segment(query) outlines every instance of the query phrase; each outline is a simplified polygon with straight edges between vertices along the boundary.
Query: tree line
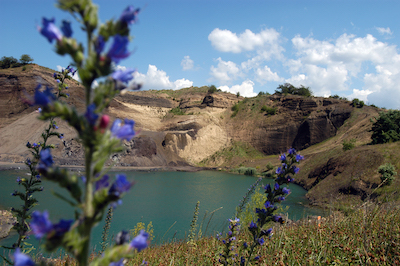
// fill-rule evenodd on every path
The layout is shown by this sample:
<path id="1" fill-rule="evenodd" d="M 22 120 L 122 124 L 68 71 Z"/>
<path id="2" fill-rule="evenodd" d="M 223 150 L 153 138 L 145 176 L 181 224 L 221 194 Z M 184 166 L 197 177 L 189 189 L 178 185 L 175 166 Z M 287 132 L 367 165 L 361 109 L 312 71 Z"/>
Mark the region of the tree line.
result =
<path id="1" fill-rule="evenodd" d="M 11 56 L 3 56 L 0 61 L 0 67 L 1 69 L 12 68 L 22 66 L 29 64 L 34 61 L 28 54 L 22 54 L 19 60 Z"/>

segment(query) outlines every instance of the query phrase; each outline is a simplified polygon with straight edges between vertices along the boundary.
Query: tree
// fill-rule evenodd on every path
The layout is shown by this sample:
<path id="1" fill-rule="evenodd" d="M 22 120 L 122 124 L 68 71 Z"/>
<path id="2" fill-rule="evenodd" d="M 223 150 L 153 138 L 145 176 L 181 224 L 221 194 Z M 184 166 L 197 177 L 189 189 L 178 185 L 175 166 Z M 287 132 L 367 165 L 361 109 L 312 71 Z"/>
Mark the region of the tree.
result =
<path id="1" fill-rule="evenodd" d="M 285 83 L 278 86 L 278 87 L 275 91 L 276 94 L 281 94 L 288 95 L 286 94 L 298 95 L 307 97 L 311 97 L 312 96 L 312 92 L 309 87 L 305 87 L 302 85 L 299 86 L 301 87 L 296 87 L 289 83 Z"/>
<path id="2" fill-rule="evenodd" d="M 22 56 L 21 54 L 20 63 L 24 65 L 34 61 L 33 58 L 32 58 L 27 54 L 23 54 Z"/>
<path id="3" fill-rule="evenodd" d="M 398 141 L 400 140 L 400 110 L 390 110 L 386 112 L 379 112 L 379 118 L 374 118 L 377 120 L 373 124 L 371 131 L 373 132 L 371 136 L 372 140 L 372 144 L 379 144 Z"/>
<path id="4" fill-rule="evenodd" d="M 13 67 L 17 64 L 18 64 L 18 60 L 15 58 L 11 56 L 12 57 L 9 57 L 3 56 L 0 63 L 0 67 L 4 69 L 4 68 L 8 68 Z"/>

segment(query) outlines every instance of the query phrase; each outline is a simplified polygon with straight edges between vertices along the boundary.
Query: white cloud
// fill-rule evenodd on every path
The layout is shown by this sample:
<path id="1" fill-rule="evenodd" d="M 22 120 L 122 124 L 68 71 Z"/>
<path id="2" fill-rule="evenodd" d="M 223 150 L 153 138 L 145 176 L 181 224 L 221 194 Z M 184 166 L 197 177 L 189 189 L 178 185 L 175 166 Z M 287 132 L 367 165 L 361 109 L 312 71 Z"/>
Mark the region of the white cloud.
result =
<path id="1" fill-rule="evenodd" d="M 333 91 L 347 91 L 351 90 L 352 93 L 348 97 L 358 98 L 382 106 L 386 106 L 392 108 L 400 108 L 400 101 L 396 100 L 400 98 L 400 93 L 397 84 L 400 84 L 400 55 L 397 51 L 397 47 L 377 40 L 376 38 L 369 34 L 364 37 L 357 37 L 353 35 L 343 34 L 337 39 L 328 41 L 326 40 L 322 41 L 309 37 L 303 38 L 299 36 L 295 36 L 292 40 L 293 45 L 296 50 L 297 59 L 288 60 L 285 64 L 288 68 L 292 76 L 286 81 L 297 85 L 302 84 L 311 88 L 316 96 L 324 96 L 331 95 Z M 362 88 L 351 88 L 354 80 L 361 81 L 364 83 Z M 389 28 L 384 30 L 389 33 Z"/>
<path id="2" fill-rule="evenodd" d="M 368 100 L 367 96 L 373 92 L 369 90 L 365 90 L 353 89 L 353 93 L 347 97 L 350 99 L 358 98 L 358 99 L 363 101 L 365 102 L 369 101 Z"/>
<path id="3" fill-rule="evenodd" d="M 275 48 L 276 51 L 276 46 L 280 39 L 280 34 L 274 29 L 265 29 L 258 33 L 253 33 L 251 30 L 247 29 L 242 33 L 238 35 L 228 30 L 223 30 L 216 28 L 209 34 L 208 39 L 211 43 L 213 47 L 219 51 L 224 52 L 240 53 L 244 51 L 251 51 L 256 50 L 262 47 L 266 47 Z"/>
<path id="4" fill-rule="evenodd" d="M 268 66 L 264 66 L 264 68 L 258 68 L 256 71 L 256 79 L 259 83 L 264 84 L 269 81 L 282 82 L 284 79 L 280 77 L 279 76 L 276 72 L 272 72 L 270 68 Z"/>
<path id="5" fill-rule="evenodd" d="M 229 88 L 229 87 L 225 85 L 217 88 L 220 89 L 220 90 L 231 93 L 236 94 L 239 92 L 241 96 L 249 97 L 253 97 L 257 95 L 258 94 L 253 91 L 254 82 L 250 80 L 246 80 L 240 85 L 235 85 Z"/>
<path id="6" fill-rule="evenodd" d="M 382 35 L 389 34 L 387 35 L 392 35 L 393 33 L 390 29 L 389 27 L 385 28 L 379 27 L 375 27 L 378 32 Z"/>
<path id="7" fill-rule="evenodd" d="M 149 64 L 148 70 L 146 74 L 144 74 L 137 72 L 134 75 L 134 81 L 139 84 L 139 83 L 143 84 L 143 89 L 154 90 L 170 89 L 175 90 L 192 86 L 193 82 L 184 78 L 171 82 L 165 71 L 161 70 L 158 70 L 156 66 Z"/>
<path id="8" fill-rule="evenodd" d="M 242 75 L 242 74 L 239 68 L 234 62 L 230 61 L 224 61 L 220 58 L 217 59 L 218 63 L 217 67 L 211 66 L 210 71 L 211 78 L 207 81 L 216 81 L 222 83 L 228 83 Z"/>
<path id="9" fill-rule="evenodd" d="M 184 56 L 184 58 L 181 62 L 182 69 L 184 70 L 184 71 L 193 69 L 194 65 L 194 62 L 191 58 L 190 60 L 190 56 Z"/>

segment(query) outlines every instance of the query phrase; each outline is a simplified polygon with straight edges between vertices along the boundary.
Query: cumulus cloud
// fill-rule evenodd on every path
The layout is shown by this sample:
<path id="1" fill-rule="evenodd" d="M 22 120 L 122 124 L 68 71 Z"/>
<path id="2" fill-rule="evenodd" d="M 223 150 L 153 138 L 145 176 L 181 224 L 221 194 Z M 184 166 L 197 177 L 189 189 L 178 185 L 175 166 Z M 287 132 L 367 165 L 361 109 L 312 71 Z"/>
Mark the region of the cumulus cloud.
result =
<path id="1" fill-rule="evenodd" d="M 375 27 L 375 28 L 381 35 L 385 35 L 385 34 L 390 35 L 394 34 L 393 33 L 390 29 L 389 27 L 385 28 L 379 27 Z"/>
<path id="2" fill-rule="evenodd" d="M 192 86 L 193 82 L 189 80 L 183 78 L 175 81 L 170 81 L 170 79 L 166 72 L 162 70 L 158 70 L 156 66 L 150 64 L 147 73 L 145 74 L 137 72 L 134 75 L 135 79 L 134 79 L 136 83 L 140 83 L 143 84 L 143 89 L 154 90 L 158 90 L 169 89 L 176 90 Z"/>
<path id="3" fill-rule="evenodd" d="M 250 80 L 244 80 L 242 84 L 238 85 L 235 85 L 231 87 L 226 86 L 226 85 L 218 87 L 220 90 L 231 93 L 236 94 L 239 92 L 241 96 L 249 97 L 253 97 L 257 95 L 258 94 L 253 91 L 254 82 Z"/>
<path id="4" fill-rule="evenodd" d="M 264 66 L 264 68 L 258 68 L 256 71 L 256 79 L 259 83 L 264 84 L 269 81 L 282 82 L 284 79 L 277 74 L 277 72 L 272 72 L 270 68 L 268 66 Z"/>
<path id="5" fill-rule="evenodd" d="M 194 65 L 194 62 L 191 58 L 190 60 L 190 56 L 184 56 L 184 58 L 181 62 L 182 69 L 184 70 L 184 71 L 193 69 Z"/>
<path id="6" fill-rule="evenodd" d="M 273 46 L 279 41 L 280 35 L 275 29 L 265 29 L 258 33 L 254 33 L 248 29 L 238 35 L 228 30 L 223 30 L 216 28 L 209 34 L 208 39 L 211 43 L 213 47 L 219 51 L 224 52 L 240 53 L 244 51 L 252 51 L 260 48 L 266 46 Z"/>
<path id="7" fill-rule="evenodd" d="M 352 91 L 348 98 L 358 98 L 382 106 L 387 106 L 391 108 L 400 108 L 399 102 L 393 98 L 399 99 L 400 94 L 397 87 L 400 81 L 400 55 L 397 51 L 397 47 L 377 40 L 376 38 L 369 34 L 364 37 L 357 37 L 353 35 L 344 34 L 335 40 L 327 41 L 322 41 L 309 37 L 303 38 L 299 36 L 295 36 L 292 40 L 293 47 L 296 49 L 296 59 L 288 60 L 285 65 L 288 67 L 291 77 L 286 81 L 298 86 L 301 81 L 303 85 L 310 86 L 316 95 L 321 96 L 326 96 L 332 94 L 332 91 Z M 352 89 L 353 80 L 362 80 L 364 84 L 362 88 Z M 385 103 L 383 100 L 385 97 L 391 99 Z M 386 96 L 382 97 L 384 91 Z M 393 97 L 387 95 L 397 95 Z"/>
<path id="8" fill-rule="evenodd" d="M 208 82 L 215 81 L 222 83 L 229 83 L 233 80 L 237 79 L 238 77 L 242 75 L 242 74 L 239 67 L 234 62 L 230 61 L 223 61 L 220 57 L 215 61 L 219 61 L 217 67 L 213 66 L 211 66 L 210 71 L 211 78 L 207 81 L 210 81 Z"/>

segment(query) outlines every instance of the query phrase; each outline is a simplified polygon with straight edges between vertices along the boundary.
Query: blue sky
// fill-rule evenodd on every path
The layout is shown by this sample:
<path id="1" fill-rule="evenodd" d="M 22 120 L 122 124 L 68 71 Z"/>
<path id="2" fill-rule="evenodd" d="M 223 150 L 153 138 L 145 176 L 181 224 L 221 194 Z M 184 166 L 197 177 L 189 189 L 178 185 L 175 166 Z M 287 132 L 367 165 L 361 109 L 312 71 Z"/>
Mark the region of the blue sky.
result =
<path id="1" fill-rule="evenodd" d="M 181 0 L 163 1 L 141 0 L 136 1 L 116 0 L 93 1 L 99 5 L 99 14 L 101 23 L 111 18 L 117 19 L 123 9 L 130 5 L 142 8 L 137 24 L 130 27 L 134 39 L 129 48 L 134 53 L 127 59 L 120 62 L 120 67 L 136 68 L 135 80 L 144 83 L 144 89 L 176 89 L 191 86 L 215 85 L 223 90 L 251 97 L 261 91 L 273 93 L 277 86 L 286 82 L 296 85 L 309 86 L 316 96 L 327 96 L 336 94 L 350 98 L 357 98 L 381 107 L 400 109 L 400 52 L 399 48 L 400 20 L 398 16 L 400 1 L 336 0 L 301 1 L 235 0 Z M 75 36 L 81 42 L 85 38 L 74 19 L 67 13 L 57 9 L 53 0 L 0 0 L 0 56 L 12 56 L 19 59 L 22 54 L 29 54 L 37 64 L 55 69 L 59 66 L 65 67 L 71 62 L 69 57 L 62 57 L 56 54 L 53 47 L 37 30 L 43 16 L 48 18 L 55 17 L 58 27 L 63 19 L 71 20 Z"/>

